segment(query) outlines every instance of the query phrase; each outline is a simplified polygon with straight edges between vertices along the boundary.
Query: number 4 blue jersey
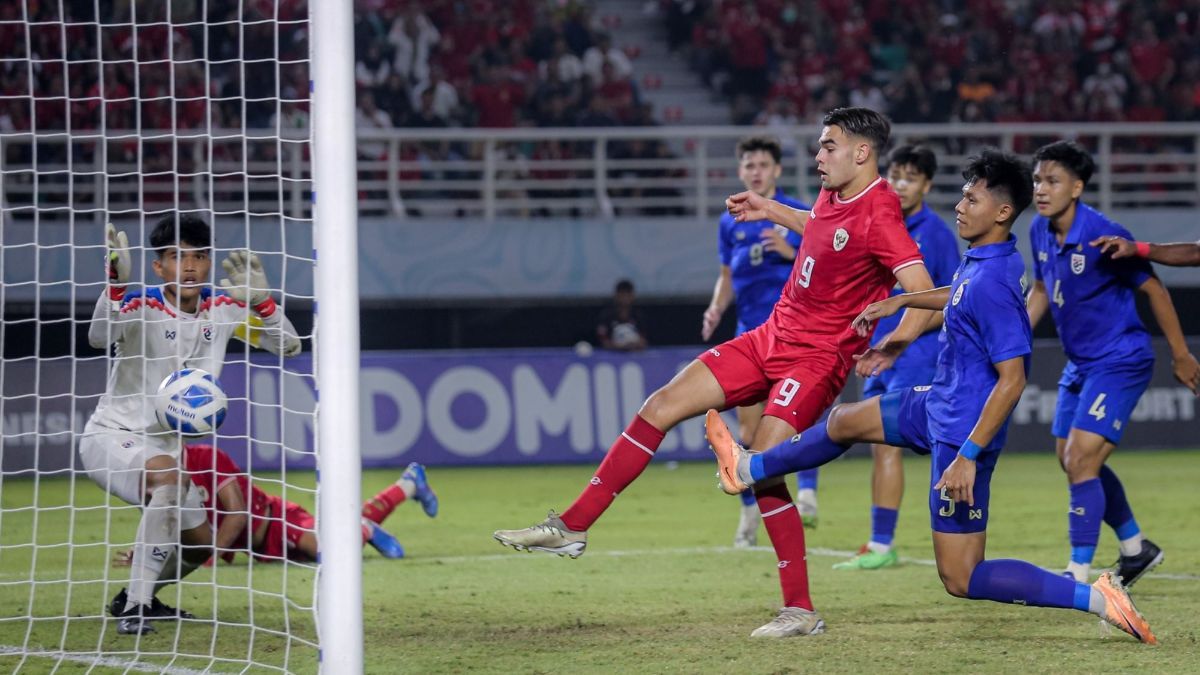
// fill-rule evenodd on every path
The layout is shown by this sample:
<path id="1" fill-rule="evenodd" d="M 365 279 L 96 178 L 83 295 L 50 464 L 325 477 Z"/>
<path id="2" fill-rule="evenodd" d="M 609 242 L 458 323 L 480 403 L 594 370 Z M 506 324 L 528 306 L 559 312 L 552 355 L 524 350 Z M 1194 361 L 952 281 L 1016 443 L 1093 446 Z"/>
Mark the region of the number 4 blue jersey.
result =
<path id="1" fill-rule="evenodd" d="M 1050 311 L 1068 357 L 1083 374 L 1099 369 L 1130 364 L 1142 364 L 1153 359 L 1150 338 L 1137 313 L 1133 291 L 1154 275 L 1148 260 L 1139 258 L 1111 259 L 1087 243 L 1098 237 L 1112 235 L 1133 239 L 1128 230 L 1113 222 L 1091 207 L 1079 202 L 1076 206 L 1076 215 L 1064 241 L 1060 246 L 1048 219 L 1040 215 L 1034 218 L 1030 231 L 1035 278 L 1044 283 L 1050 302 Z"/>
<path id="2" fill-rule="evenodd" d="M 766 220 L 738 222 L 727 212 L 721 216 L 719 224 L 719 258 L 721 264 L 730 267 L 738 319 L 738 334 L 757 327 L 767 320 L 791 272 L 793 262 L 763 248 L 762 230 L 775 228 L 781 232 L 792 247 L 798 250 L 801 243 L 801 235 Z M 808 211 L 809 206 L 788 197 L 778 188 L 773 199 L 793 208 Z"/>

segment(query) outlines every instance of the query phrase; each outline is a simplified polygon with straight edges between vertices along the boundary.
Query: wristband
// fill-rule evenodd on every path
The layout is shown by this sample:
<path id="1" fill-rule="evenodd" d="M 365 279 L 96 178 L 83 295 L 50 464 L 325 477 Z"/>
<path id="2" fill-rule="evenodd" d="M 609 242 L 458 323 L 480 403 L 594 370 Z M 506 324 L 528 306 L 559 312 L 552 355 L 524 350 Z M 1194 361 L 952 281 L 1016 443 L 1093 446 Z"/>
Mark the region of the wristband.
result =
<path id="1" fill-rule="evenodd" d="M 116 285 L 110 282 L 108 286 L 108 296 L 111 301 L 120 302 L 123 298 L 126 291 L 126 287 L 122 285 Z"/>
<path id="2" fill-rule="evenodd" d="M 272 297 L 268 297 L 267 299 L 257 305 L 253 306 L 253 310 L 262 318 L 267 318 L 274 314 L 276 310 L 276 304 Z"/>
<path id="3" fill-rule="evenodd" d="M 982 451 L 980 446 L 968 439 L 961 446 L 958 454 L 967 459 L 975 461 Z"/>
<path id="4" fill-rule="evenodd" d="M 1151 244 L 1148 242 L 1139 241 L 1135 243 L 1137 256 L 1143 258 L 1149 258 Z"/>

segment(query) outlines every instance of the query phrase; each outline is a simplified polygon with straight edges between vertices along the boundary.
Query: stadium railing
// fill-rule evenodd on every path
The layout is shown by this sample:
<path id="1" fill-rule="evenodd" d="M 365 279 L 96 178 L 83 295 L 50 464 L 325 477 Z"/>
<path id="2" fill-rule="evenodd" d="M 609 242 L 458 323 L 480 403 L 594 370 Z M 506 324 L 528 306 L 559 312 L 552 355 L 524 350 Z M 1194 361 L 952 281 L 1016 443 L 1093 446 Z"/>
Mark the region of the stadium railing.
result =
<path id="1" fill-rule="evenodd" d="M 697 127 L 675 126 L 595 128 L 443 129 L 359 130 L 358 135 L 359 208 L 362 213 L 388 214 L 398 218 L 459 215 L 483 219 L 574 216 L 607 218 L 617 215 L 715 217 L 723 208 L 723 197 L 740 189 L 733 154 L 738 137 L 766 132 L 780 137 L 786 149 L 781 185 L 792 194 L 811 197 L 817 186 L 812 158 L 818 125 L 786 127 Z M 140 190 L 148 202 L 172 203 L 177 190 L 183 203 L 219 213 L 279 208 L 277 181 L 285 181 L 285 216 L 304 217 L 310 208 L 308 164 L 303 143 L 279 143 L 275 131 L 183 131 L 143 132 L 143 141 L 191 145 L 191 161 L 177 170 L 154 170 L 99 147 L 136 139 L 136 133 L 43 132 L 6 135 L 0 153 L 6 173 L 0 196 L 17 216 L 37 202 L 43 218 L 68 208 L 68 193 L 75 193 L 75 206 L 108 204 L 108 210 L 136 202 Z M 1200 123 L 1157 124 L 1040 124 L 896 125 L 892 142 L 924 142 L 938 151 L 940 168 L 929 200 L 935 207 L 950 208 L 959 198 L 961 164 L 980 147 L 989 144 L 1027 154 L 1042 143 L 1065 138 L 1080 140 L 1096 153 L 1098 170 L 1085 196 L 1105 210 L 1133 207 L 1200 207 Z"/>

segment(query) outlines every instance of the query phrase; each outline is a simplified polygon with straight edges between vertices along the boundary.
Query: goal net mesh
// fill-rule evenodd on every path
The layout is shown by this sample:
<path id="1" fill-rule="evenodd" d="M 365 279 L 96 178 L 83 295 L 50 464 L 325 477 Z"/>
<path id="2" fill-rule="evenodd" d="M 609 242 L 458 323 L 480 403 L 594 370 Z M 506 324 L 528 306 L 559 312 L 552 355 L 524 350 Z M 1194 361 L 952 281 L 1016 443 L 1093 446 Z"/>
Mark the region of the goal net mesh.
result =
<path id="1" fill-rule="evenodd" d="M 267 556 L 236 555 L 231 563 L 218 559 L 158 593 L 159 600 L 195 614 L 195 620 L 153 622 L 155 633 L 120 635 L 107 607 L 130 579 L 126 556 L 134 544 L 142 508 L 111 496 L 83 470 L 78 441 L 115 365 L 114 350 L 90 347 L 87 326 L 105 286 L 105 223 L 127 234 L 132 256 L 131 290 L 160 284 L 147 238 L 157 220 L 170 213 L 197 214 L 214 228 L 211 284 L 225 277 L 220 264 L 231 252 L 249 248 L 260 258 L 279 308 L 294 322 L 304 353 L 288 359 L 254 347 L 263 337 L 249 311 L 229 346 L 219 380 L 229 397 L 228 417 L 215 436 L 183 441 L 212 444 L 228 454 L 256 487 L 316 514 L 315 386 L 312 376 L 313 243 L 310 172 L 308 3 L 289 0 L 17 0 L 0 4 L 0 253 L 3 359 L 0 363 L 0 671 L 57 672 L 312 672 L 318 668 L 314 562 Z"/>

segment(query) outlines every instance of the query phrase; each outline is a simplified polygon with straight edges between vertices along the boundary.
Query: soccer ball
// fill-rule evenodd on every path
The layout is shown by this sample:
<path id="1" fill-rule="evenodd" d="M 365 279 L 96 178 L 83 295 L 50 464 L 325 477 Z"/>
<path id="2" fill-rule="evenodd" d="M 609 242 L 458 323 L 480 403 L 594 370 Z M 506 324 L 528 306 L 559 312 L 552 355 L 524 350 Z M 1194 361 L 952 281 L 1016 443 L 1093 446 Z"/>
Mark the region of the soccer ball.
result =
<path id="1" fill-rule="evenodd" d="M 227 410 L 227 397 L 213 375 L 201 369 L 185 369 L 176 372 L 164 379 L 157 392 L 155 406 L 157 420 L 164 429 L 180 432 L 183 436 L 204 436 L 213 433 L 224 421 Z"/>

